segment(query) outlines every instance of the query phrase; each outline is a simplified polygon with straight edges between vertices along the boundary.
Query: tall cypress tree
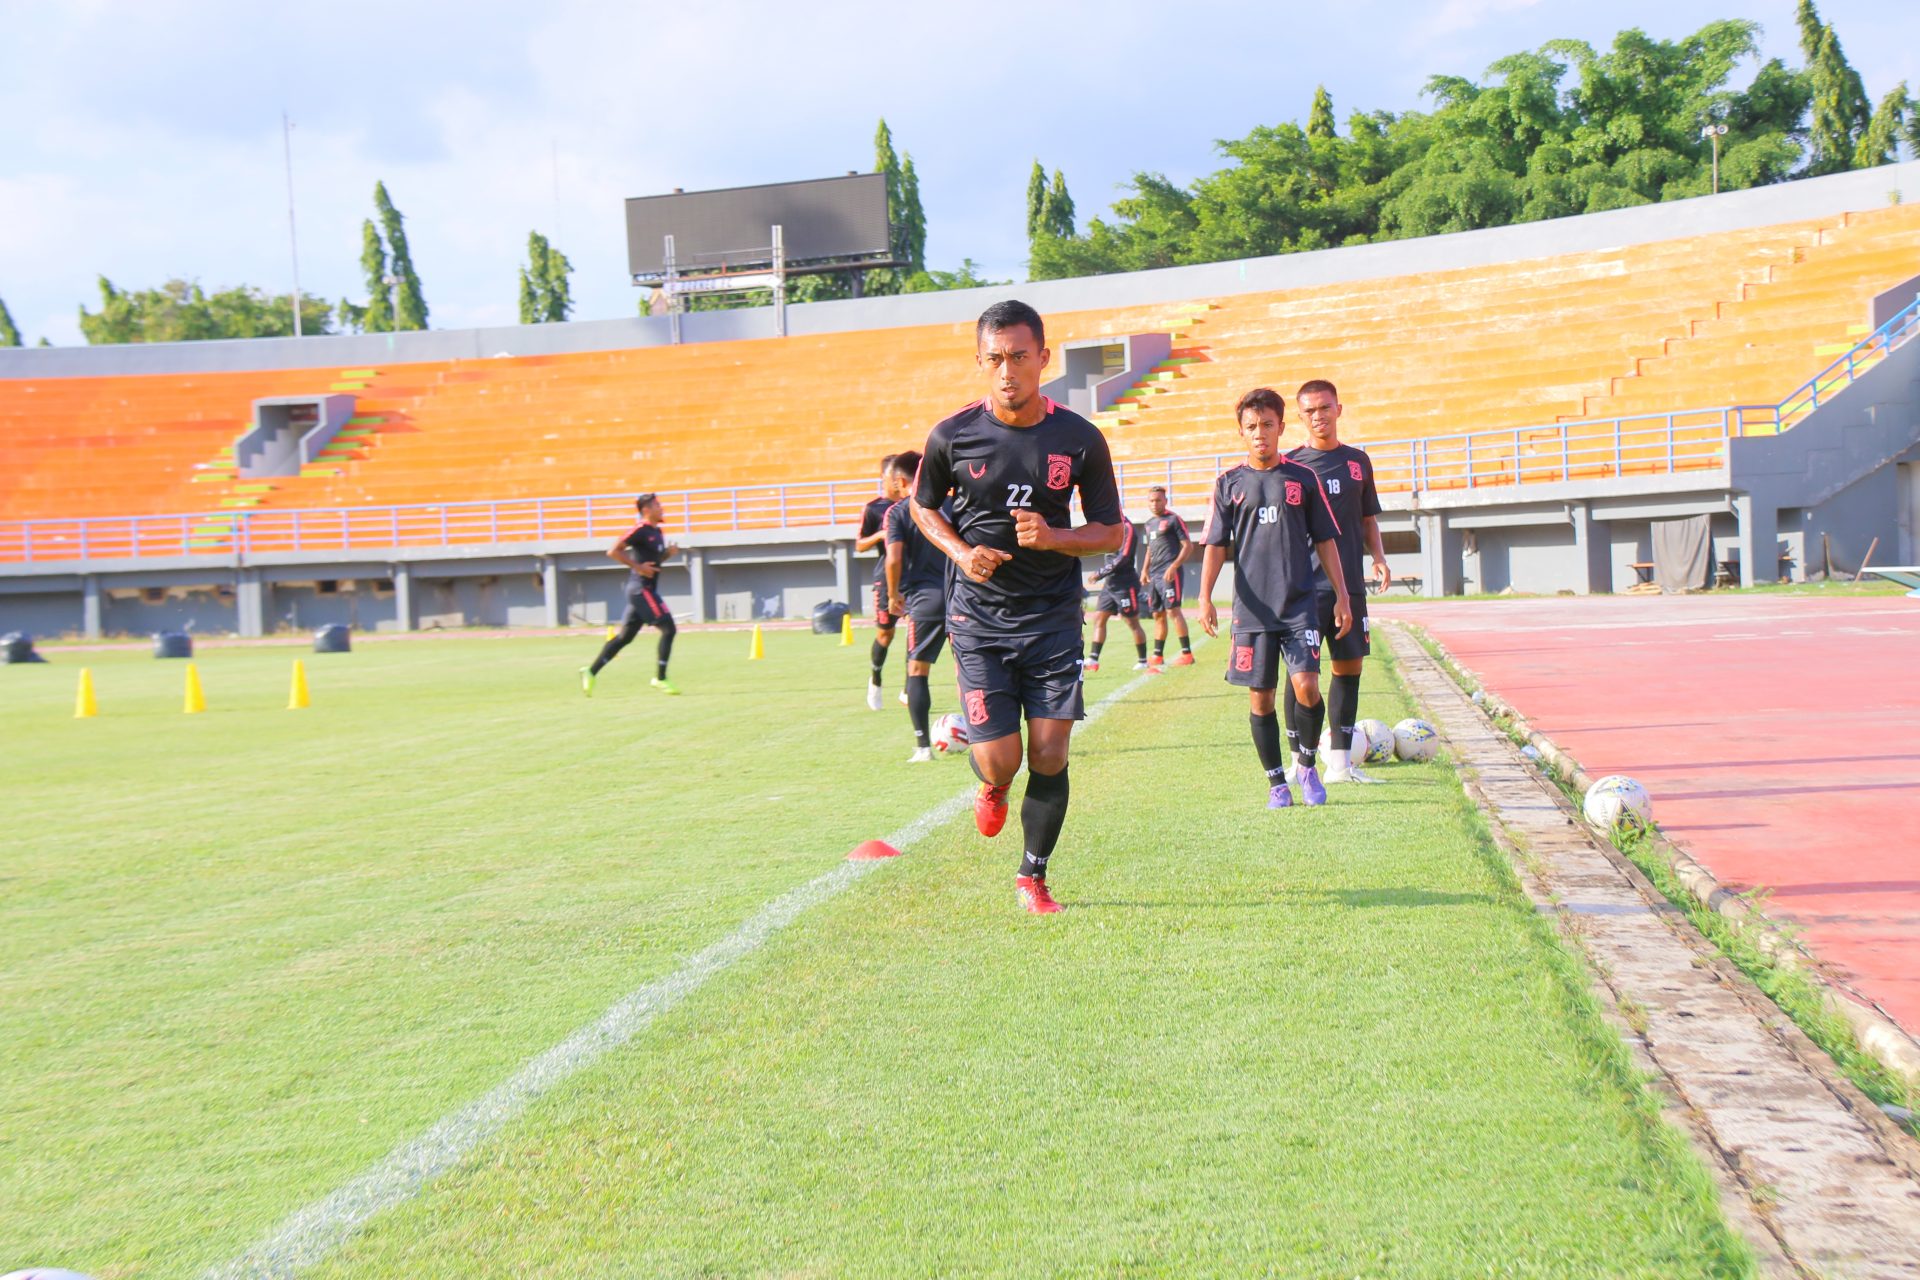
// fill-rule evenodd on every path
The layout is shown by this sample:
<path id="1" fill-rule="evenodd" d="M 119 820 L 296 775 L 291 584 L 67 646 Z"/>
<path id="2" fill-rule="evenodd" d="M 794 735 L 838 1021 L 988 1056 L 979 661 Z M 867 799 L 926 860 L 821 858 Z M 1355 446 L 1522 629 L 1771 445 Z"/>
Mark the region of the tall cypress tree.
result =
<path id="1" fill-rule="evenodd" d="M 21 337 L 13 319 L 3 299 L 0 299 L 0 347 L 18 347 L 22 345 Z"/>
<path id="2" fill-rule="evenodd" d="M 1908 124 L 1908 115 L 1914 105 L 1907 99 L 1907 83 L 1903 81 L 1882 98 L 1857 146 L 1853 162 L 1855 168 L 1868 168 L 1897 161 L 1901 138 Z"/>
<path id="3" fill-rule="evenodd" d="M 1860 77 L 1847 61 L 1832 25 L 1822 23 L 1812 0 L 1800 0 L 1796 15 L 1808 79 L 1812 89 L 1811 117 L 1808 132 L 1810 153 L 1807 174 L 1814 175 L 1843 171 L 1854 166 L 1858 145 L 1871 120 L 1872 110 Z"/>
<path id="4" fill-rule="evenodd" d="M 371 219 L 363 221 L 361 262 L 368 289 L 368 304 L 357 314 L 358 328 L 367 333 L 391 332 L 394 328 L 392 307 L 387 283 L 387 258 L 379 233 Z"/>
<path id="5" fill-rule="evenodd" d="M 1061 238 L 1072 237 L 1075 233 L 1075 209 L 1062 172 L 1056 168 L 1043 200 L 1041 216 L 1042 229 L 1048 234 Z"/>
<path id="6" fill-rule="evenodd" d="M 392 203 L 382 181 L 377 181 L 373 194 L 386 242 L 392 275 L 399 281 L 395 308 L 394 327 L 399 330 L 427 329 L 428 313 L 419 278 L 412 264 L 402 215 Z"/>
<path id="7" fill-rule="evenodd" d="M 1040 234 L 1044 227 L 1044 216 L 1047 193 L 1047 177 L 1040 162 L 1036 157 L 1031 171 L 1027 191 L 1027 206 L 1026 229 L 1030 242 Z"/>
<path id="8" fill-rule="evenodd" d="M 902 222 L 901 239 L 902 256 L 908 261 L 904 271 L 910 275 L 925 270 L 926 218 L 920 197 L 919 184 L 912 156 L 909 152 L 904 158 L 901 171 Z"/>
<path id="9" fill-rule="evenodd" d="M 1331 138 L 1337 135 L 1333 106 L 1330 96 L 1324 85 L 1318 85 L 1312 100 L 1306 131 L 1309 137 Z"/>
<path id="10" fill-rule="evenodd" d="M 519 270 L 519 315 L 521 324 L 564 322 L 572 310 L 569 277 L 573 270 L 570 260 L 537 231 L 529 233 L 528 264 Z"/>

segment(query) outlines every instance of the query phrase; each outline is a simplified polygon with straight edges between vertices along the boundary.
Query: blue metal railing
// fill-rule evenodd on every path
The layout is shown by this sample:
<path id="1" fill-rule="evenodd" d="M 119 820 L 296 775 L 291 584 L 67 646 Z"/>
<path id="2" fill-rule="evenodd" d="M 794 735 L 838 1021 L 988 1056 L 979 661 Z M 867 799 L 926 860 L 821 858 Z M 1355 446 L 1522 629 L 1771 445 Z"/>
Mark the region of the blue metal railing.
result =
<path id="1" fill-rule="evenodd" d="M 318 509 L 275 509 L 0 522 L 0 563 L 110 559 L 206 554 L 232 558 L 279 552 L 344 552 L 483 544 L 533 544 L 615 537 L 635 520 L 630 494 Z M 1784 432 L 1920 333 L 1920 297 L 1776 404 L 1728 406 L 1370 443 L 1379 488 L 1390 493 L 1674 473 L 1725 467 L 1729 440 Z M 855 525 L 874 490 L 872 480 L 847 479 L 780 485 L 684 490 L 668 495 L 668 518 L 677 533 L 754 532 Z M 1151 483 L 1167 486 L 1170 505 L 1192 511 L 1205 507 L 1214 477 L 1240 455 L 1223 453 L 1123 462 L 1118 468 L 1123 498 L 1139 510 Z"/>

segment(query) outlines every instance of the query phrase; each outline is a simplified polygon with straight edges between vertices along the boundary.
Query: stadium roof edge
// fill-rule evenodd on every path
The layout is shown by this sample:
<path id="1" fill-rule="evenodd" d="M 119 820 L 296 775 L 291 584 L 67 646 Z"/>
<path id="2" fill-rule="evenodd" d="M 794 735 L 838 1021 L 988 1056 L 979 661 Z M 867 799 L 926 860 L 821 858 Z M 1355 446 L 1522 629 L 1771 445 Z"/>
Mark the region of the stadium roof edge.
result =
<path id="1" fill-rule="evenodd" d="M 1920 195 L 1920 160 L 1667 203 L 1440 236 L 1149 271 L 921 294 L 791 305 L 787 310 L 788 333 L 796 336 L 970 321 L 990 302 L 1017 295 L 1047 313 L 1143 305 L 1463 268 L 1695 236 L 1871 209 Z M 0 380 L 336 367 L 586 352 L 668 344 L 668 323 L 662 316 L 542 325 L 320 337 L 0 350 Z M 682 333 L 689 343 L 772 337 L 772 308 L 683 315 Z"/>

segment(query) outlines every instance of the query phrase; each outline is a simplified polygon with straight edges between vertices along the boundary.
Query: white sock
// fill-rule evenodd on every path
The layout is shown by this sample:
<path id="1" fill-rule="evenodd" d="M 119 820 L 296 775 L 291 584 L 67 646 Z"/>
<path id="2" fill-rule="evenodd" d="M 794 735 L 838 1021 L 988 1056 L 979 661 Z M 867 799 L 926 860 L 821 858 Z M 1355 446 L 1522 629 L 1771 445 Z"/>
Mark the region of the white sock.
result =
<path id="1" fill-rule="evenodd" d="M 1350 750 L 1328 748 L 1325 753 L 1327 764 L 1328 773 L 1340 773 L 1350 771 Z"/>

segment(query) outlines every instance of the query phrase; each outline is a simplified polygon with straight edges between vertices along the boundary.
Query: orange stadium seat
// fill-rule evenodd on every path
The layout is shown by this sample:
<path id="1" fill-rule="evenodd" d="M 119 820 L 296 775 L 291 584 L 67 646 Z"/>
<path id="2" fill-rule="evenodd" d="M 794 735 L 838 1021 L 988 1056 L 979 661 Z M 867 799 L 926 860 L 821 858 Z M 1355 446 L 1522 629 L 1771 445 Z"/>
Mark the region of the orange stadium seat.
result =
<path id="1" fill-rule="evenodd" d="M 0 520 L 432 504 L 768 484 L 868 476 L 880 454 L 920 445 L 928 425 L 977 393 L 969 323 L 530 357 L 387 365 L 373 371 L 309 370 L 0 381 Z M 1913 275 L 1920 257 L 1920 207 L 1905 205 L 1808 221 L 1459 270 L 1048 316 L 1052 344 L 1138 332 L 1173 332 L 1174 356 L 1100 419 L 1121 461 L 1234 452 L 1230 404 L 1248 387 L 1271 384 L 1288 396 L 1305 378 L 1328 377 L 1342 388 L 1345 435 L 1359 443 L 1426 442 L 1431 485 L 1480 485 L 1719 465 L 1720 417 L 1694 415 L 1615 442 L 1611 423 L 1560 429 L 1555 424 L 1739 404 L 1775 404 L 1861 335 L 1870 296 Z M 345 377 L 357 396 L 356 419 L 323 460 L 300 475 L 249 484 L 233 477 L 229 450 L 257 397 L 323 392 Z"/>

